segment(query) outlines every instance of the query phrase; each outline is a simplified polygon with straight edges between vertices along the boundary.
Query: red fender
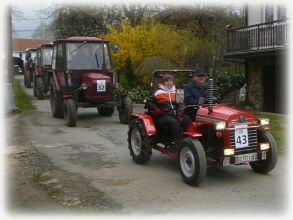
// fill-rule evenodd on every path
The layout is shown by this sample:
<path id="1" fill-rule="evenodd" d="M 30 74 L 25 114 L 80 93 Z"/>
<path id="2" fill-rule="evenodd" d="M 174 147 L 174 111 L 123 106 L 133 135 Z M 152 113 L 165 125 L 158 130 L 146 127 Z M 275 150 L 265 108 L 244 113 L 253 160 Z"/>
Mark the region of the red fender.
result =
<path id="1" fill-rule="evenodd" d="M 195 122 L 193 122 L 189 124 L 187 128 L 186 132 L 183 132 L 184 135 L 188 137 L 195 138 L 203 136 L 203 134 L 198 130 L 197 123 Z"/>
<path id="2" fill-rule="evenodd" d="M 132 116 L 132 118 L 137 118 L 142 122 L 147 135 L 150 136 L 155 136 L 156 134 L 156 130 L 152 117 L 149 115 L 148 115 L 141 113 L 133 113 Z"/>

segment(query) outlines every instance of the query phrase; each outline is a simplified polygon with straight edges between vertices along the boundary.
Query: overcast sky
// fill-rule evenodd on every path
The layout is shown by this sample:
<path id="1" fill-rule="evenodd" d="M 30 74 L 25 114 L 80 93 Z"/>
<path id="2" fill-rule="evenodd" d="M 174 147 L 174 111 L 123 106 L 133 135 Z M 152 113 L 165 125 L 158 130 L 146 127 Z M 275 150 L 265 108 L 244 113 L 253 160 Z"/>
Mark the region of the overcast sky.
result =
<path id="1" fill-rule="evenodd" d="M 65 4 L 77 2 L 71 0 L 15 0 L 11 0 L 11 6 L 21 13 L 21 17 L 17 16 L 18 17 L 12 16 L 12 23 L 14 31 L 12 36 L 19 38 L 31 38 L 34 31 L 41 23 L 39 11 L 49 7 L 55 4 Z M 93 4 L 102 3 L 106 4 L 125 3 L 129 2 L 134 3 L 134 2 L 139 3 L 158 3 L 157 0 L 110 0 L 106 1 L 100 0 L 82 0 L 82 4 Z M 196 2 L 213 3 L 218 3 L 218 0 L 196 0 Z M 160 0 L 164 3 L 178 3 L 178 0 Z M 186 3 L 195 2 L 195 0 L 181 0 L 179 4 Z M 223 0 L 227 4 L 237 1 L 235 0 Z M 245 1 L 243 0 L 237 0 L 240 1 Z"/>
<path id="2" fill-rule="evenodd" d="M 32 35 L 35 29 L 39 26 L 41 21 L 40 18 L 38 11 L 46 8 L 50 6 L 48 5 L 33 4 L 29 4 L 27 5 L 23 5 L 17 6 L 11 5 L 13 6 L 11 7 L 22 13 L 17 13 L 17 16 L 13 16 L 12 18 L 12 22 L 13 28 L 14 29 L 13 36 L 19 38 L 32 38 Z"/>

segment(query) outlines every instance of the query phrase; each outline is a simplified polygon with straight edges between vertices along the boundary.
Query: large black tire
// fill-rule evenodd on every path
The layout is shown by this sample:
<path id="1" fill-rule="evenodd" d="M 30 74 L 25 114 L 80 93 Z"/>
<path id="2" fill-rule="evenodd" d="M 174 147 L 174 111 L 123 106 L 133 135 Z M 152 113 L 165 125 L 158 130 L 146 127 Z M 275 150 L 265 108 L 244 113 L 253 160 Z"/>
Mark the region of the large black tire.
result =
<path id="1" fill-rule="evenodd" d="M 36 77 L 36 88 L 37 98 L 40 100 L 44 99 L 44 88 L 43 81 L 42 77 Z"/>
<path id="2" fill-rule="evenodd" d="M 267 156 L 267 159 L 265 160 L 254 161 L 249 163 L 251 167 L 255 172 L 263 174 L 266 174 L 273 170 L 277 162 L 278 157 L 277 152 L 277 145 L 275 140 L 273 136 L 268 132 L 263 132 L 262 134 L 261 132 L 259 136 L 260 140 L 258 141 L 263 142 L 268 142 L 270 145 Z"/>
<path id="3" fill-rule="evenodd" d="M 69 127 L 74 127 L 76 125 L 77 113 L 76 107 L 75 103 L 73 99 L 67 99 L 63 101 L 63 113 L 66 124 Z"/>
<path id="4" fill-rule="evenodd" d="M 132 100 L 127 96 L 122 99 L 122 106 L 118 108 L 119 116 L 120 123 L 124 124 L 128 124 L 129 121 L 131 117 L 132 111 L 133 113 L 133 109 Z"/>
<path id="5" fill-rule="evenodd" d="M 112 106 L 108 107 L 97 107 L 99 115 L 104 116 L 112 116 L 114 112 L 114 107 Z"/>
<path id="6" fill-rule="evenodd" d="M 27 79 L 27 88 L 31 88 L 32 86 L 31 87 L 33 74 L 31 70 L 29 72 L 28 70 Z"/>
<path id="7" fill-rule="evenodd" d="M 130 154 L 134 162 L 138 164 L 144 164 L 148 161 L 149 161 L 152 154 L 152 146 L 151 141 L 152 143 L 152 138 L 146 135 L 146 133 L 143 127 L 143 125 L 141 121 L 137 119 L 132 119 L 129 124 L 128 137 L 128 147 L 130 151 Z"/>
<path id="8" fill-rule="evenodd" d="M 57 91 L 56 90 L 53 78 L 51 78 L 50 83 L 50 100 L 52 115 L 55 118 L 63 118 L 63 98 L 61 93 Z"/>
<path id="9" fill-rule="evenodd" d="M 25 71 L 24 76 L 24 84 L 26 88 L 30 88 L 31 87 L 30 84 L 30 72 L 29 71 Z"/>
<path id="10" fill-rule="evenodd" d="M 206 159 L 206 155 L 204 149 L 202 145 L 198 140 L 189 138 L 184 138 L 179 144 L 177 161 L 179 169 L 182 177 L 185 183 L 192 186 L 196 186 L 200 184 L 205 177 L 206 175 L 207 163 Z"/>
<path id="11" fill-rule="evenodd" d="M 37 97 L 36 84 L 36 76 L 34 76 L 33 79 L 33 94 L 36 98 Z"/>

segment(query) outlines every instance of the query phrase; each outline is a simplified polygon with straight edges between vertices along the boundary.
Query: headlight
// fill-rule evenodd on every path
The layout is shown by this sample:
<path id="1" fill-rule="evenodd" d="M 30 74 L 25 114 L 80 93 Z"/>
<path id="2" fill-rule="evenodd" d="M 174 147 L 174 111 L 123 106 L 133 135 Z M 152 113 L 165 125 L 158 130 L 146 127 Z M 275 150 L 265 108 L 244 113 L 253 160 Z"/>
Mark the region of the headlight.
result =
<path id="1" fill-rule="evenodd" d="M 226 123 L 224 122 L 217 122 L 215 125 L 215 129 L 218 130 L 224 130 L 226 127 Z"/>
<path id="2" fill-rule="evenodd" d="M 260 150 L 265 150 L 269 149 L 270 146 L 269 143 L 260 143 Z"/>
<path id="3" fill-rule="evenodd" d="M 81 86 L 82 89 L 85 90 L 88 88 L 87 84 L 86 83 L 82 83 Z"/>
<path id="4" fill-rule="evenodd" d="M 234 149 L 224 149 L 224 154 L 225 156 L 234 155 Z"/>
<path id="5" fill-rule="evenodd" d="M 259 120 L 259 124 L 262 126 L 269 125 L 269 119 L 267 118 L 260 118 Z"/>

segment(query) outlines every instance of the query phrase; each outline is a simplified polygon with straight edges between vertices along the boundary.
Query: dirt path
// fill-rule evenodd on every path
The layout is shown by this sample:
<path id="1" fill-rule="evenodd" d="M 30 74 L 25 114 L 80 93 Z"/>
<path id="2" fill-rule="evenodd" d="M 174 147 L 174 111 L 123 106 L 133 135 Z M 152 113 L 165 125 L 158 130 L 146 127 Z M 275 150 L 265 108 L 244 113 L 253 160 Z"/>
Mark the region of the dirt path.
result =
<path id="1" fill-rule="evenodd" d="M 5 180 L 7 208 L 7 212 L 12 214 L 19 213 L 29 213 L 33 214 L 48 213 L 70 213 L 78 211 L 79 213 L 84 212 L 88 213 L 92 211 L 96 213 L 101 213 L 114 212 L 120 209 L 121 206 L 105 196 L 104 193 L 90 186 L 90 183 L 79 175 L 70 173 L 59 169 L 51 163 L 47 157 L 36 150 L 30 141 L 23 134 L 24 127 L 20 124 L 21 120 L 24 115 L 33 114 L 33 112 L 28 113 L 12 115 L 8 118 L 7 125 L 9 127 L 8 138 L 8 144 L 6 154 L 6 167 L 7 172 Z"/>

